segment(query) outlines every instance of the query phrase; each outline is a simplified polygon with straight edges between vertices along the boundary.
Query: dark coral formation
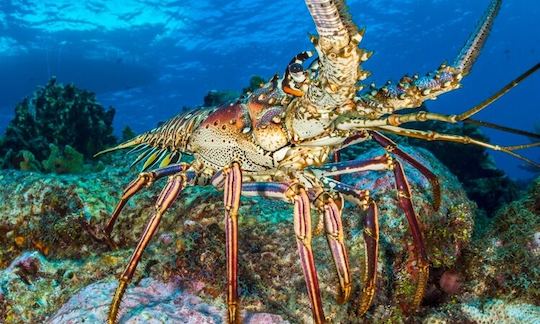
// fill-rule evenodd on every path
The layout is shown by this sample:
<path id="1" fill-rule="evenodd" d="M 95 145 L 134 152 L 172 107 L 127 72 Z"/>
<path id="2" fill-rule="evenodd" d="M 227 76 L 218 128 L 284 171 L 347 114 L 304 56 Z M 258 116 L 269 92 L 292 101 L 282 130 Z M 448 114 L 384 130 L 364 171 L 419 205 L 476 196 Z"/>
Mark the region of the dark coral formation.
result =
<path id="1" fill-rule="evenodd" d="M 232 102 L 238 99 L 238 94 L 237 92 L 227 91 L 220 91 L 212 90 L 207 93 L 208 94 L 204 97 L 203 106 L 208 107 L 218 106 Z"/>
<path id="2" fill-rule="evenodd" d="M 50 144 L 53 144 L 62 151 L 80 152 L 85 158 L 90 158 L 98 151 L 115 143 L 116 142 L 113 132 L 112 123 L 115 112 L 113 108 L 105 109 L 97 102 L 94 93 L 80 89 L 71 84 L 63 85 L 58 83 L 53 77 L 43 88 L 39 88 L 34 94 L 32 98 L 26 98 L 16 106 L 14 119 L 8 125 L 5 135 L 0 143 L 0 155 L 4 157 L 4 167 L 19 168 L 33 168 L 31 161 L 43 161 L 49 159 L 52 152 Z"/>
<path id="3" fill-rule="evenodd" d="M 237 91 L 222 91 L 210 90 L 204 98 L 203 106 L 208 107 L 217 106 L 225 104 L 236 101 L 240 95 Z M 260 87 L 266 83 L 266 82 L 262 77 L 258 76 L 252 76 L 250 79 L 249 86 L 245 87 L 242 91 L 242 96 L 252 92 Z"/>

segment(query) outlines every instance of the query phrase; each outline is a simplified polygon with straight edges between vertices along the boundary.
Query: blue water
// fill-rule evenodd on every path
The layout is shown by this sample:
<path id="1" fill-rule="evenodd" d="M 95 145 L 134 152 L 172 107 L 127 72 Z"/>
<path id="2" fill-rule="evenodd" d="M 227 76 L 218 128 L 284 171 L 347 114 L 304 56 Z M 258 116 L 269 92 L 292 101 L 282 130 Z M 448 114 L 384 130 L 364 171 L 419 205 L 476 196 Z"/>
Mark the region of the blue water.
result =
<path id="1" fill-rule="evenodd" d="M 103 105 L 117 108 L 115 127 L 118 132 L 127 124 L 139 133 L 155 126 L 157 122 L 176 114 L 182 106 L 198 106 L 209 89 L 239 90 L 248 84 L 250 76 L 256 74 L 267 77 L 282 71 L 293 55 L 311 47 L 306 34 L 316 32 L 302 0 L 177 1 L 167 0 L 84 1 L 58 0 L 1 0 L 0 5 L 0 132 L 12 117 L 15 104 L 54 74 L 63 83 L 72 82 L 81 87 L 94 91 Z M 368 28 L 361 46 L 376 52 L 364 66 L 373 73 L 369 81 L 379 84 L 389 79 L 398 79 L 405 74 L 429 72 L 445 60 L 452 62 L 490 1 L 440 0 L 425 1 L 415 0 L 348 1 L 355 23 Z M 539 0 L 505 1 L 484 50 L 470 75 L 464 80 L 462 89 L 446 95 L 427 105 L 433 112 L 458 113 L 477 103 L 540 60 Z M 533 130 L 534 124 L 540 122 L 540 76 L 535 74 L 477 118 L 527 130 Z M 497 163 L 514 178 L 526 178 L 532 175 L 518 168 L 521 162 L 500 153 L 493 153 Z M 527 139 L 486 130 L 494 143 L 503 144 L 527 143 Z M 523 154 L 535 160 L 540 160 L 540 149 L 533 149 Z"/>

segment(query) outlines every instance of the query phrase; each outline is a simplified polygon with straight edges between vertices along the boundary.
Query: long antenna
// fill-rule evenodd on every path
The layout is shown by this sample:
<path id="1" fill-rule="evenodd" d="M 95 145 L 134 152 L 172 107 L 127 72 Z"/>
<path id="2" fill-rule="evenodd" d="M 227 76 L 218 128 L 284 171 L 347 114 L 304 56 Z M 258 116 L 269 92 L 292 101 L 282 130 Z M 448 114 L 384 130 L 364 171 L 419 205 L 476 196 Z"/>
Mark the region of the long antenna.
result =
<path id="1" fill-rule="evenodd" d="M 499 130 L 510 133 L 513 133 L 518 135 L 522 135 L 527 137 L 536 139 L 540 139 L 540 134 L 526 131 L 496 124 L 489 122 L 472 119 L 469 118 L 462 121 L 464 123 L 491 128 Z"/>

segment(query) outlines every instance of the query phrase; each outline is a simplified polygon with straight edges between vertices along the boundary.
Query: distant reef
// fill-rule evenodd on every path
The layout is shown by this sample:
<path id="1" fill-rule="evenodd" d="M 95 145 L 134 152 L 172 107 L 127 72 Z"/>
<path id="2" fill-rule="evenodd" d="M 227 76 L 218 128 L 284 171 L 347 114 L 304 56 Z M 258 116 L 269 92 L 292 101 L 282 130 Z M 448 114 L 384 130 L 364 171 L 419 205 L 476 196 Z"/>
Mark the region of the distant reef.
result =
<path id="1" fill-rule="evenodd" d="M 78 88 L 72 84 L 61 85 L 53 76 L 44 87 L 38 88 L 30 98 L 26 98 L 15 107 L 15 116 L 8 126 L 4 136 L 0 138 L 0 167 L 26 170 L 65 173 L 80 172 L 83 168 L 84 160 L 90 158 L 98 151 L 116 143 L 116 139 L 113 135 L 113 129 L 112 124 L 115 113 L 113 108 L 106 109 L 98 103 L 94 93 Z"/>

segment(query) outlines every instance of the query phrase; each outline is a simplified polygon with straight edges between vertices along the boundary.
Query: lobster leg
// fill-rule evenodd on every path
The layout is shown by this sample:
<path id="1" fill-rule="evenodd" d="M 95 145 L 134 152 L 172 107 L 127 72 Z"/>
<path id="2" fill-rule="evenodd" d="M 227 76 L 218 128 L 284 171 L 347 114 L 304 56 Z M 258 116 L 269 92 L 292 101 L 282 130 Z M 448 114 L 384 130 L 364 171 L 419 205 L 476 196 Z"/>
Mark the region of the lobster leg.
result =
<path id="1" fill-rule="evenodd" d="M 312 228 L 309 198 L 304 187 L 299 184 L 290 185 L 282 183 L 249 183 L 242 186 L 242 194 L 246 196 L 260 196 L 270 198 L 278 199 L 294 203 L 294 228 L 300 260 L 312 308 L 314 322 L 318 324 L 326 322 L 322 305 L 318 280 L 311 243 L 312 235 Z M 339 232 L 339 226 L 336 227 Z"/>
<path id="2" fill-rule="evenodd" d="M 294 203 L 294 227 L 299 255 L 310 300 L 312 307 L 313 318 L 315 323 L 325 323 L 326 321 L 322 305 L 318 280 L 311 243 L 312 235 L 312 231 L 310 207 L 309 199 L 305 189 L 300 185 L 296 185 L 291 188 L 293 192 L 289 197 Z"/>
<path id="3" fill-rule="evenodd" d="M 128 284 L 131 280 L 145 248 L 146 248 L 157 229 L 161 219 L 166 210 L 169 208 L 186 185 L 186 176 L 183 174 L 179 174 L 170 178 L 167 184 L 162 191 L 155 204 L 155 210 L 141 238 L 138 243 L 128 264 L 121 276 L 119 280 L 119 285 L 116 290 L 110 307 L 108 318 L 108 324 L 115 324 L 118 314 L 121 300 Z"/>
<path id="4" fill-rule="evenodd" d="M 415 294 L 413 299 L 412 308 L 417 309 L 420 305 L 424 295 L 429 275 L 429 264 L 425 248 L 418 218 L 414 210 L 411 198 L 411 193 L 409 185 L 400 163 L 396 159 L 393 163 L 394 167 L 394 172 L 396 180 L 397 197 L 400 205 L 406 215 L 413 238 L 414 250 L 415 248 L 416 265 L 418 269 L 418 280 Z"/>
<path id="5" fill-rule="evenodd" d="M 116 221 L 120 213 L 130 198 L 140 191 L 144 187 L 150 186 L 154 182 L 166 176 L 168 176 L 187 170 L 187 164 L 176 164 L 148 172 L 140 173 L 137 178 L 130 183 L 125 189 L 121 198 L 110 217 L 103 231 L 107 240 L 110 241 L 110 235 L 114 227 Z"/>
<path id="6" fill-rule="evenodd" d="M 418 272 L 418 281 L 416 291 L 413 300 L 413 309 L 417 309 L 421 302 L 423 297 L 429 274 L 429 265 L 418 218 L 414 210 L 411 200 L 410 188 L 400 163 L 396 160 L 391 159 L 387 154 L 381 157 L 366 161 L 351 161 L 327 165 L 313 170 L 315 174 L 324 177 L 320 179 L 326 187 L 332 188 L 348 197 L 353 197 L 353 201 L 365 202 L 367 198 L 362 198 L 358 191 L 347 185 L 328 178 L 328 176 L 373 170 L 393 169 L 396 182 L 396 186 L 398 194 L 398 200 L 400 208 L 404 211 L 412 233 Z M 362 314 L 366 312 L 370 305 L 375 291 L 376 271 L 378 248 L 378 229 L 377 210 L 375 205 L 370 202 L 367 208 L 368 214 L 364 220 L 364 236 L 367 256 L 365 270 L 365 285 L 362 294 L 359 312 Z"/>
<path id="7" fill-rule="evenodd" d="M 241 322 L 239 310 L 238 291 L 238 212 L 242 187 L 242 171 L 238 162 L 233 162 L 230 168 L 224 168 L 224 175 L 225 179 L 224 190 L 225 218 L 226 244 L 227 276 L 227 295 L 228 317 L 228 323 L 236 324 Z"/>
<path id="8" fill-rule="evenodd" d="M 432 188 L 433 204 L 434 209 L 436 212 L 440 208 L 441 198 L 440 184 L 438 179 L 436 175 L 423 165 L 411 156 L 400 149 L 395 142 L 394 142 L 387 137 L 378 132 L 374 131 L 370 131 L 369 133 L 375 141 L 383 147 L 384 147 L 386 151 L 392 153 L 396 155 L 404 160 L 420 172 L 423 176 L 427 178 L 430 183 Z"/>
<path id="9" fill-rule="evenodd" d="M 364 272 L 362 294 L 360 299 L 360 303 L 358 311 L 359 316 L 363 316 L 368 310 L 372 303 L 376 288 L 378 255 L 379 239 L 378 211 L 376 203 L 370 199 L 367 208 L 367 213 L 364 219 L 364 223 L 363 234 L 366 256 L 364 268 Z"/>
<path id="10" fill-rule="evenodd" d="M 334 180 L 326 178 L 322 179 L 326 186 L 344 195 L 346 199 L 359 206 L 362 210 L 367 212 L 363 222 L 364 224 L 363 232 L 365 252 L 366 254 L 365 261 L 363 265 L 363 279 L 362 277 L 363 286 L 360 298 L 358 313 L 359 316 L 365 315 L 372 303 L 376 288 L 378 255 L 379 230 L 378 219 L 378 209 L 376 204 L 369 196 L 369 191 L 364 191 L 358 190 L 350 186 Z"/>
<path id="11" fill-rule="evenodd" d="M 318 201 L 320 201 L 319 208 L 324 215 L 324 223 L 327 240 L 334 262 L 339 281 L 338 294 L 338 303 L 344 303 L 349 300 L 352 287 L 348 253 L 344 241 L 344 237 L 342 221 L 343 200 L 340 195 L 337 200 L 333 198 L 326 192 L 319 196 Z"/>

